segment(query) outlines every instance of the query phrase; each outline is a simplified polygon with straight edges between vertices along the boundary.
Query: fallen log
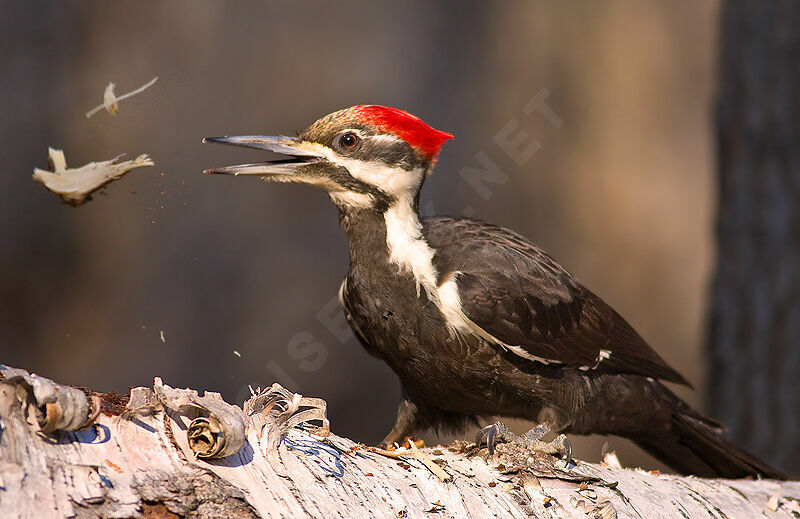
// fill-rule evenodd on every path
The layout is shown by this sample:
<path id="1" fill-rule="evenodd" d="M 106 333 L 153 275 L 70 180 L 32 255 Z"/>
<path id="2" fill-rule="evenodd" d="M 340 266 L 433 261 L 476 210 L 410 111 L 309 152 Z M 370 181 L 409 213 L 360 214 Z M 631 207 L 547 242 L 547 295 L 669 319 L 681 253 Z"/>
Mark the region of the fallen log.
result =
<path id="1" fill-rule="evenodd" d="M 567 467 L 560 458 L 521 450 L 513 444 L 501 444 L 494 455 L 465 442 L 423 449 L 412 443 L 390 452 L 368 447 L 330 433 L 323 400 L 295 395 L 276 384 L 265 390 L 256 390 L 242 408 L 224 402 L 219 394 L 172 388 L 157 379 L 151 388 L 135 388 L 127 395 L 101 394 L 56 383 L 18 369 L 0 366 L 0 517 L 5 518 L 270 518 L 274 517 L 425 518 L 539 517 L 543 518 L 800 517 L 800 482 L 707 479 L 676 476 L 577 461 Z"/>

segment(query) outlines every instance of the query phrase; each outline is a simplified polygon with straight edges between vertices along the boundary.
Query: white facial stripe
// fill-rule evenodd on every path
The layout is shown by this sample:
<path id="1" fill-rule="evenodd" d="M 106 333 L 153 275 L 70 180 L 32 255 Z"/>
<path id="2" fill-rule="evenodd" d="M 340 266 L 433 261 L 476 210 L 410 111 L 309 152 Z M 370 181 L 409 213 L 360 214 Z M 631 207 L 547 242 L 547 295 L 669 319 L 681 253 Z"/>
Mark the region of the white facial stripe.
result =
<path id="1" fill-rule="evenodd" d="M 330 162 L 346 168 L 353 177 L 376 187 L 396 198 L 400 198 L 415 191 L 421 182 L 425 172 L 421 167 L 410 171 L 399 168 L 393 168 L 382 163 L 375 163 L 344 157 L 331 149 L 318 143 L 303 141 L 297 145 L 297 148 L 323 157 Z M 383 135 L 371 138 L 398 141 L 396 137 L 389 135 Z"/>
<path id="2" fill-rule="evenodd" d="M 416 192 L 423 178 L 424 170 L 420 168 L 410 171 L 399 168 L 393 168 L 381 163 L 373 163 L 359 160 L 340 157 L 334 157 L 331 161 L 347 169 L 352 177 L 374 186 L 398 199 L 411 197 Z"/>
<path id="3" fill-rule="evenodd" d="M 371 195 L 363 193 L 357 193 L 340 189 L 338 190 L 328 190 L 329 197 L 338 205 L 342 205 L 357 208 L 366 208 L 372 205 L 374 201 L 373 197 Z"/>
<path id="4" fill-rule="evenodd" d="M 296 148 L 300 150 L 307 151 L 312 155 L 321 156 L 330 159 L 330 156 L 334 153 L 331 149 L 321 144 L 309 141 L 301 141 L 293 145 Z"/>
<path id="5" fill-rule="evenodd" d="M 326 189 L 333 188 L 335 184 L 330 180 L 322 177 L 318 178 L 299 177 L 293 173 L 288 174 L 275 174 L 268 177 L 264 177 L 265 182 L 301 183 L 316 186 Z"/>
<path id="6" fill-rule="evenodd" d="M 381 163 L 375 163 L 344 157 L 331 149 L 318 143 L 303 141 L 297 145 L 297 148 L 323 157 L 328 161 L 347 169 L 350 175 L 359 180 L 376 187 L 398 199 L 412 197 L 422 181 L 424 170 L 420 168 L 410 171 L 399 168 L 393 168 Z M 330 195 L 335 201 L 342 202 L 355 207 L 367 207 L 373 199 L 370 195 L 348 192 L 341 190 L 329 190 Z M 397 138 L 389 135 L 382 135 L 377 138 L 397 140 Z"/>
<path id="7" fill-rule="evenodd" d="M 345 190 L 333 181 L 330 181 L 324 185 L 320 182 L 320 187 L 325 187 L 328 192 L 329 196 L 336 204 L 345 205 L 352 207 L 369 207 L 374 201 L 372 196 L 364 193 L 357 193 Z M 342 157 L 326 146 L 317 143 L 306 141 L 302 141 L 296 145 L 296 148 L 323 157 L 330 162 L 349 167 L 342 163 Z"/>

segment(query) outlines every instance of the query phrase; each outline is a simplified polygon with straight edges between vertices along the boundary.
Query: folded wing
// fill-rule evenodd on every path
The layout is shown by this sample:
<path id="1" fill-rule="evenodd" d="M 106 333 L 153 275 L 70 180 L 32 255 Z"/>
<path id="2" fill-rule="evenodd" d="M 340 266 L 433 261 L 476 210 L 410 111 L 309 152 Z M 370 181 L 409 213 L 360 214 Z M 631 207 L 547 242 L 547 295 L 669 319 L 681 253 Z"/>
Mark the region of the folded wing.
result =
<path id="1" fill-rule="evenodd" d="M 636 374 L 689 385 L 684 378 L 665 363 L 622 317 L 601 299 L 580 284 L 548 255 L 519 235 L 509 230 L 475 220 L 436 217 L 424 220 L 424 235 L 435 251 L 434 263 L 438 270 L 440 282 L 454 278 L 457 284 L 463 312 L 479 329 L 480 335 L 529 360 L 564 365 L 587 370 Z"/>

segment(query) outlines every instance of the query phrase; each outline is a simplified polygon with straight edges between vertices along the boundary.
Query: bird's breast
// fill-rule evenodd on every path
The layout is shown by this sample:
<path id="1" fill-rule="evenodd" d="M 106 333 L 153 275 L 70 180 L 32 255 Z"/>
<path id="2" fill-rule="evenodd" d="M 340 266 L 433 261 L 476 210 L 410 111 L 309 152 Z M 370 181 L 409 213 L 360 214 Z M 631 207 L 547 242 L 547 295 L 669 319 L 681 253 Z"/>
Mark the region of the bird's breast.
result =
<path id="1" fill-rule="evenodd" d="M 492 402 L 498 402 L 503 370 L 494 366 L 499 360 L 493 347 L 474 335 L 454 332 L 447 324 L 445 317 L 434 302 L 429 299 L 424 290 L 417 295 L 414 277 L 400 273 L 388 277 L 380 276 L 373 277 L 351 272 L 344 284 L 342 298 L 345 308 L 368 350 L 385 361 L 415 395 L 439 407 L 460 412 L 486 412 L 484 408 Z"/>
<path id="2" fill-rule="evenodd" d="M 430 343 L 432 330 L 442 322 L 442 316 L 433 302 L 429 299 L 426 290 L 421 290 L 418 295 L 416 281 L 412 275 L 398 271 L 393 274 L 389 272 L 367 273 L 355 269 L 348 274 L 343 292 L 343 302 L 365 339 L 387 359 L 395 357 L 405 358 L 416 355 L 424 355 L 425 343 Z M 387 265 L 387 272 L 393 267 Z"/>

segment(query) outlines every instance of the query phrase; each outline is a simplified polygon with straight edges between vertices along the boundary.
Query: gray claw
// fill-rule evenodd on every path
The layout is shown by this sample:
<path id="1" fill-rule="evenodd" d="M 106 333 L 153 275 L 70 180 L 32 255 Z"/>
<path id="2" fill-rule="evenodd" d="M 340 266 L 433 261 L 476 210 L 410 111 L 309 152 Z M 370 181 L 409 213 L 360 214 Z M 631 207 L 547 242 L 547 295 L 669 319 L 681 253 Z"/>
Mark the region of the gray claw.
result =
<path id="1" fill-rule="evenodd" d="M 495 449 L 495 441 L 498 431 L 497 424 L 492 424 L 482 428 L 478 431 L 475 442 L 479 447 L 484 441 L 484 437 L 486 443 L 489 454 L 492 455 Z"/>
<path id="2" fill-rule="evenodd" d="M 478 430 L 475 443 L 479 446 L 486 442 L 489 456 L 494 454 L 497 441 L 502 441 L 522 444 L 527 449 L 553 455 L 558 455 L 564 459 L 566 469 L 572 462 L 572 444 L 565 435 L 560 434 L 552 442 L 544 442 L 540 440 L 549 432 L 549 427 L 545 424 L 541 424 L 534 427 L 524 435 L 520 437 L 509 431 L 502 422 L 497 422 Z"/>
<path id="3" fill-rule="evenodd" d="M 569 467 L 572 462 L 572 446 L 570 440 L 566 436 L 562 435 L 558 438 L 560 439 L 564 450 L 563 454 L 565 461 L 565 468 L 569 468 Z"/>

